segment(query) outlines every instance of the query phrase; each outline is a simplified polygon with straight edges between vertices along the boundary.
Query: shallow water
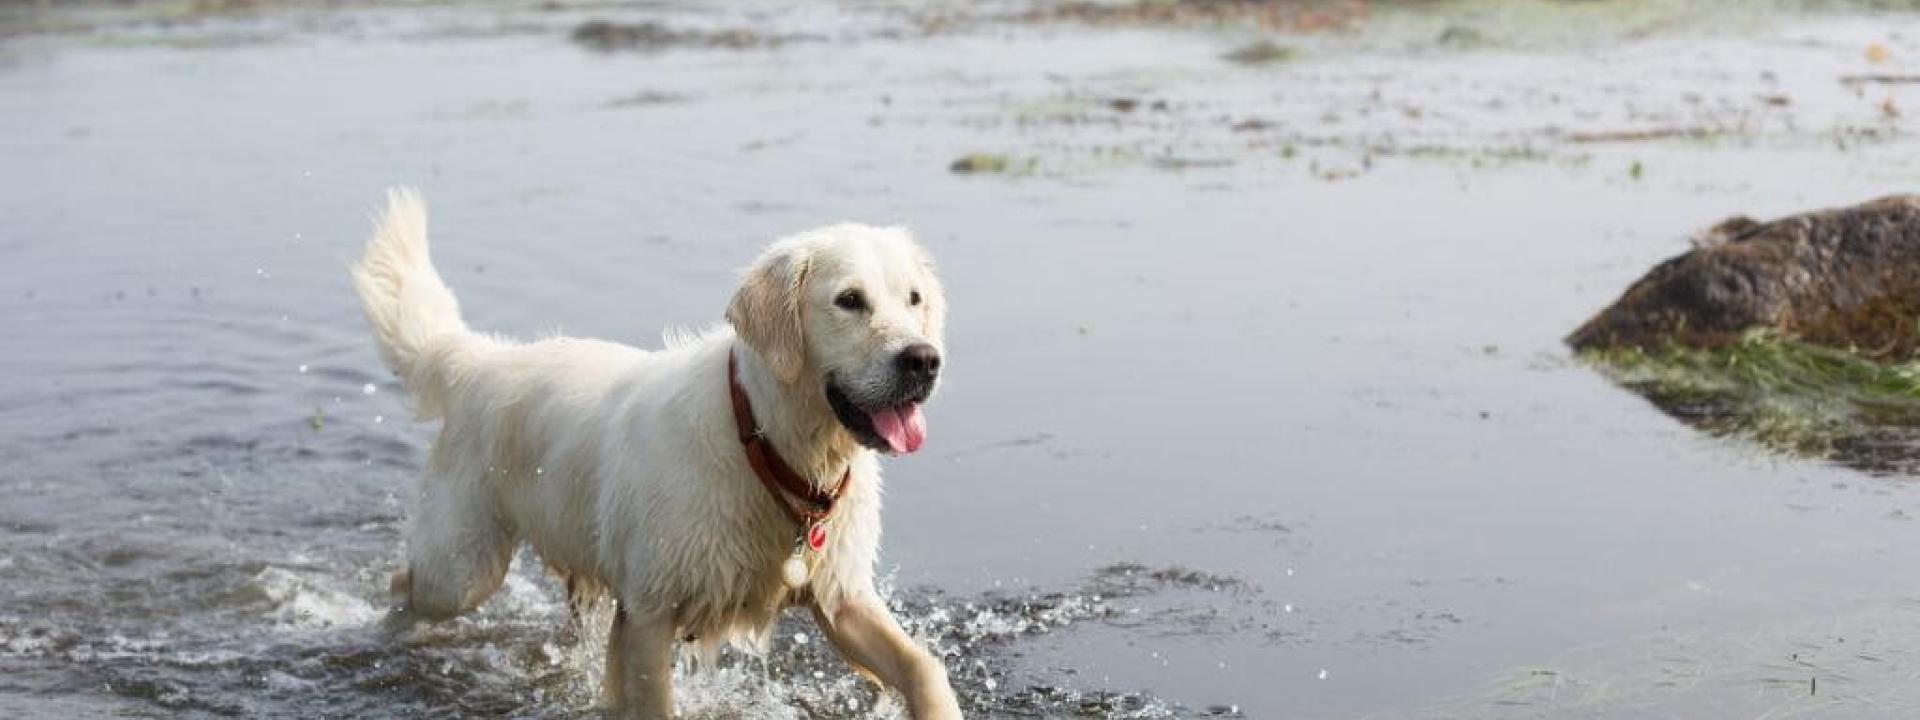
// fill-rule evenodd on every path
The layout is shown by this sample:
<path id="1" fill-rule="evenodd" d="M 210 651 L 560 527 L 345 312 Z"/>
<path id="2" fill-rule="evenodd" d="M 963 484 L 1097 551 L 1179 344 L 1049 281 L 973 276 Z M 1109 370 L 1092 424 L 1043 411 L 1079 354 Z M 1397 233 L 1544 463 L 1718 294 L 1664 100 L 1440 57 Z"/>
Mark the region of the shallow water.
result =
<path id="1" fill-rule="evenodd" d="M 1520 717 L 1912 717 L 1920 668 L 1920 492 L 1909 484 L 1694 432 L 1569 358 L 1557 339 L 1696 230 L 1737 212 L 1767 217 L 1914 188 L 1920 85 L 1847 84 L 1840 77 L 1920 67 L 1920 17 L 1831 8 L 1754 13 L 1732 3 L 1596 3 L 1514 13 L 1489 3 L 1385 8 L 1356 30 L 1277 38 L 1299 57 L 1256 67 L 1222 60 L 1256 30 L 923 22 L 929 7 L 646 5 L 555 12 L 490 6 L 190 15 L 8 10 L 0 63 L 0 433 L 0 714 L 12 716 L 591 716 L 598 662 L 593 621 L 575 637 L 555 587 L 528 562 L 478 615 L 395 642 L 377 630 L 384 579 L 398 557 L 410 483 L 432 429 L 412 422 L 373 353 L 344 278 L 383 186 L 419 183 L 433 208 L 436 257 L 475 326 L 526 336 L 561 331 L 654 345 L 662 328 L 717 322 L 735 269 L 773 236 L 846 218 L 910 224 L 939 257 L 953 301 L 950 381 L 931 411 L 928 449 L 890 463 L 885 562 L 904 618 L 943 649 L 975 716 Z M 796 618 L 766 660 L 734 658 L 680 682 L 682 709 L 701 717 L 888 717 L 898 710 L 849 676 Z M 594 16 L 759 31 L 778 46 L 597 53 L 567 40 L 572 26 Z M 948 164 L 976 151 L 1008 155 L 1010 174 L 957 176 Z"/>

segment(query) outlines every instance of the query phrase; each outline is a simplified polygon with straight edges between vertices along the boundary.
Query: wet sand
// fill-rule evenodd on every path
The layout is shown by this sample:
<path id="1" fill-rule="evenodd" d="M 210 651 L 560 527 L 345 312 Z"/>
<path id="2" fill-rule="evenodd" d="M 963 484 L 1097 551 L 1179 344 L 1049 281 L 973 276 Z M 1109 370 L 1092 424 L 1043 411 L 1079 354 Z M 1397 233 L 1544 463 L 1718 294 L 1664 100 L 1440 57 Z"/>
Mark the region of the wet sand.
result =
<path id="1" fill-rule="evenodd" d="M 904 616 L 942 648 L 976 717 L 1133 717 L 1911 717 L 1920 667 L 1920 496 L 1909 484 L 1694 431 L 1569 357 L 1558 339 L 1697 230 L 1736 213 L 1767 217 L 1914 189 L 1920 85 L 1844 79 L 1920 69 L 1920 18 L 1835 7 L 1756 13 L 1737 3 L 1593 3 L 1507 13 L 1486 4 L 1380 8 L 1349 29 L 1277 34 L 1259 27 L 958 21 L 886 6 L 276 9 L 159 20 L 93 11 L 10 17 L 0 50 L 0 408 L 0 713 L 12 716 L 592 716 L 597 642 L 564 634 L 561 593 L 528 562 L 478 615 L 394 644 L 374 630 L 429 428 L 412 424 L 354 309 L 344 269 L 386 184 L 418 183 L 432 206 L 437 259 L 475 326 L 525 336 L 558 331 L 656 345 L 661 328 L 718 322 L 736 268 L 770 237 L 842 219 L 908 223 L 938 256 L 953 300 L 950 383 L 929 410 L 928 448 L 888 465 L 886 565 Z M 682 708 L 695 717 L 891 717 L 796 617 L 769 657 L 682 679 Z M 591 19 L 792 40 L 606 51 L 571 39 Z M 1253 64 L 1227 57 L 1263 39 L 1290 52 Z M 954 161 L 976 154 L 1005 159 L 989 172 L 953 173 Z"/>

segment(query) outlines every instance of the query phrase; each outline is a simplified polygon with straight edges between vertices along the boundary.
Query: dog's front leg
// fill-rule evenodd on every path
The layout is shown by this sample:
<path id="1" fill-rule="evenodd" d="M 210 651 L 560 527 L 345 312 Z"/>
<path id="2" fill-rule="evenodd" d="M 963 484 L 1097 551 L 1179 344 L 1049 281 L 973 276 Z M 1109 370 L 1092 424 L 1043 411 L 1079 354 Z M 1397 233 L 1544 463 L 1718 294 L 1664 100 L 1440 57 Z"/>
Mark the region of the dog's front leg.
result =
<path id="1" fill-rule="evenodd" d="M 637 720 L 671 720 L 674 708 L 671 683 L 674 629 L 669 613 L 631 614 L 623 604 L 616 611 L 608 641 L 607 670 L 604 684 L 608 702 L 616 717 Z"/>
<path id="2" fill-rule="evenodd" d="M 850 663 L 876 677 L 884 684 L 900 691 L 906 699 L 910 713 L 915 720 L 960 720 L 962 716 L 944 667 L 931 653 L 905 632 L 875 595 L 868 593 L 850 593 L 830 616 L 816 601 L 813 607 L 815 618 L 826 634 Z"/>

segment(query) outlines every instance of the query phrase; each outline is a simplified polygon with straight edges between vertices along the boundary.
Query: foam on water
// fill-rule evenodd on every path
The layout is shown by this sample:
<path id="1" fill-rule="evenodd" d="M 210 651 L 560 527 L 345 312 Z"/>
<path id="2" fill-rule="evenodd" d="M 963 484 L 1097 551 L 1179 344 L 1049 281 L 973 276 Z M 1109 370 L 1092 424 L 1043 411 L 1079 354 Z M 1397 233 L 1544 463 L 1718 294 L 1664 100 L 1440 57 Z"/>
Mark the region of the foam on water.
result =
<path id="1" fill-rule="evenodd" d="M 606 601 L 587 605 L 576 619 L 570 616 L 559 588 L 524 561 L 511 573 L 501 591 L 472 614 L 443 624 L 417 626 L 376 652 L 410 660 L 436 683 L 450 682 L 467 696 L 485 696 L 526 713 L 529 696 L 542 716 L 592 713 L 598 705 L 611 607 Z M 1140 693 L 1035 685 L 1003 691 L 1004 660 L 1016 643 L 1125 613 L 1112 600 L 1094 592 L 1038 593 L 953 600 L 935 595 L 900 592 L 883 587 L 901 624 L 941 656 L 970 711 L 987 716 L 1028 715 L 1087 717 L 1168 718 L 1186 714 L 1178 707 Z M 785 615 L 766 654 L 755 656 L 724 648 L 712 663 L 702 663 L 691 649 L 682 647 L 675 671 L 676 702 L 682 717 L 751 720 L 792 720 L 800 718 L 905 718 L 900 700 L 852 671 L 800 612 Z M 352 651 L 360 651 L 380 613 L 346 589 L 325 586 L 314 578 L 283 570 L 263 573 L 263 584 L 284 589 L 275 618 L 282 630 L 299 630 L 317 644 L 315 628 Z M 289 688 L 327 683 L 295 672 L 265 678 L 268 686 Z M 305 624 L 278 622 L 287 608 L 301 608 L 312 620 Z"/>
<path id="2" fill-rule="evenodd" d="M 340 590 L 327 587 L 324 580 L 283 568 L 270 566 L 260 571 L 254 579 L 259 588 L 273 604 L 267 615 L 277 626 L 304 630 L 367 625 L 383 615 L 383 611 L 362 598 Z"/>

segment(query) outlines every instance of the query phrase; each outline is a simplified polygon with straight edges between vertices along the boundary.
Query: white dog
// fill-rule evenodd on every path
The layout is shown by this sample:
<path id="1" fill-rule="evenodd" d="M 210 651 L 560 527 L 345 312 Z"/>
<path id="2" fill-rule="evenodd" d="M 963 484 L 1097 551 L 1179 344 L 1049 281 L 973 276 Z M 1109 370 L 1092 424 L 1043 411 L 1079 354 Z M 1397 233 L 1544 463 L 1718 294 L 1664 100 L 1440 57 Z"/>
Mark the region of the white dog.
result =
<path id="1" fill-rule="evenodd" d="M 941 663 L 901 629 L 876 594 L 872 577 L 880 531 L 880 476 L 876 452 L 912 453 L 926 436 L 920 406 L 936 389 L 945 303 L 928 255 L 901 229 L 842 224 L 778 240 L 747 272 L 720 326 L 652 352 L 604 341 L 559 338 L 524 344 L 474 332 L 464 324 L 455 299 L 429 261 L 424 205 L 412 190 L 396 189 L 352 276 L 384 361 L 401 379 L 422 418 L 445 420 L 428 458 L 403 570 L 392 582 L 404 617 L 439 620 L 475 607 L 499 588 L 518 543 L 525 540 L 576 591 L 610 592 L 616 603 L 605 685 L 609 702 L 625 717 L 668 718 L 672 715 L 671 670 L 676 641 L 696 637 L 710 653 L 722 642 L 763 650 L 781 609 L 803 603 L 851 665 L 902 693 L 914 718 L 959 718 L 960 710 Z"/>

